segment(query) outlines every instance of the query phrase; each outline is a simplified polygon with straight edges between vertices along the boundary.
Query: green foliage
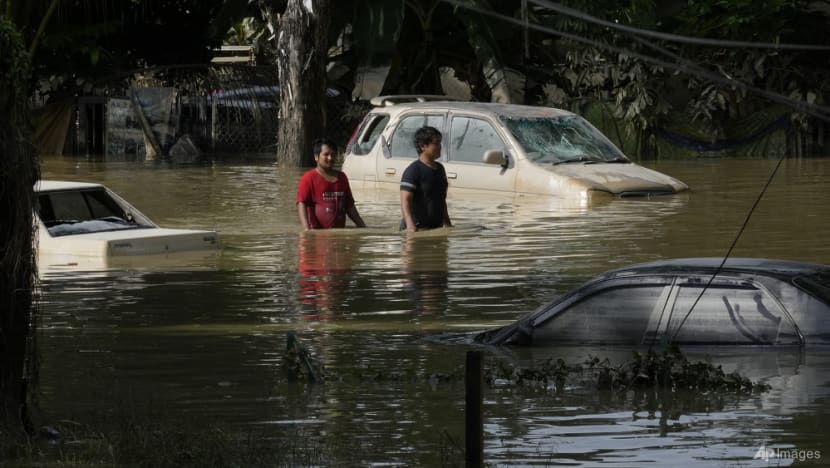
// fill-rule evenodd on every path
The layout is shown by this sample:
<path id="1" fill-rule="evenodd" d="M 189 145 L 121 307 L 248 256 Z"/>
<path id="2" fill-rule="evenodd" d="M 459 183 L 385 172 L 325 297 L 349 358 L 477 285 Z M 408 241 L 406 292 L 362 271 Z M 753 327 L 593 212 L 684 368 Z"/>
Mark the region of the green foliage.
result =
<path id="1" fill-rule="evenodd" d="M 802 21 L 799 17 L 809 10 L 811 2 L 802 0 L 768 0 L 760 3 L 756 0 L 717 0 L 713 1 L 685 1 L 683 7 L 665 19 L 666 26 L 675 30 L 677 34 L 681 34 L 697 37 L 731 39 L 743 37 L 766 42 L 773 42 L 776 37 L 791 36 L 795 32 L 793 28 Z"/>
<path id="2" fill-rule="evenodd" d="M 353 26 L 353 39 L 362 46 L 356 49 L 356 62 L 358 66 L 375 66 L 389 63 L 394 54 L 401 33 L 405 9 L 404 0 L 355 0 L 351 18 Z M 368 12 L 368 14 L 361 14 L 361 12 Z"/>
<path id="3" fill-rule="evenodd" d="M 579 112 L 589 101 L 614 103 L 614 115 L 623 125 L 626 139 L 641 142 L 637 152 L 651 154 L 655 149 L 648 136 L 652 128 L 663 126 L 669 116 L 679 114 L 707 129 L 713 139 L 724 138 L 724 125 L 731 120 L 744 118 L 770 105 L 767 98 L 748 92 L 742 87 L 711 80 L 695 72 L 699 70 L 803 102 L 823 103 L 827 101 L 828 86 L 823 78 L 827 71 L 822 52 L 767 48 L 725 47 L 639 37 L 631 33 L 541 8 L 535 12 L 534 21 L 564 33 L 565 37 L 551 40 L 551 36 L 536 31 L 534 44 L 547 44 L 546 50 L 534 49 L 538 57 L 560 57 L 559 73 L 535 78 L 548 81 L 542 101 Z M 812 10 L 813 2 L 794 0 L 773 0 L 760 3 L 751 0 L 727 1 L 688 1 L 656 6 L 648 1 L 619 2 L 610 0 L 593 2 L 571 1 L 566 4 L 579 11 L 613 24 L 696 38 L 775 43 L 830 44 L 827 36 L 815 33 L 825 30 L 829 19 L 826 13 Z M 681 71 L 666 67 L 659 63 L 678 65 Z M 579 41 L 566 35 L 578 36 Z"/>
<path id="4" fill-rule="evenodd" d="M 35 82 L 54 76 L 69 77 L 73 87 L 78 81 L 95 81 L 106 75 L 146 66 L 177 64 L 207 63 L 212 55 L 211 49 L 218 46 L 226 32 L 235 21 L 250 12 L 247 0 L 196 0 L 111 2 L 107 1 L 77 2 L 55 2 L 51 0 L 5 0 L 11 19 L 21 32 L 27 48 L 38 44 L 31 59 Z M 54 15 L 49 14 L 55 5 Z"/>
<path id="5" fill-rule="evenodd" d="M 0 16 L 0 85 L 4 91 L 0 96 L 0 105 L 6 110 L 4 118 L 8 118 L 8 112 L 13 101 L 26 99 L 28 95 L 30 70 L 28 53 L 23 45 L 22 38 L 13 24 L 9 22 L 4 18 Z"/>
<path id="6" fill-rule="evenodd" d="M 675 64 L 680 56 L 691 69 L 695 67 L 800 101 L 822 104 L 828 100 L 823 53 L 752 48 L 718 47 L 636 37 L 629 33 L 536 6 L 530 9 L 530 23 L 561 31 L 562 35 L 520 27 L 492 15 L 521 19 L 521 1 L 500 2 L 467 1 L 477 11 L 436 0 L 359 0 L 335 3 L 329 39 L 341 38 L 351 47 L 335 51 L 338 62 L 351 70 L 339 82 L 346 83 L 361 66 L 392 65 L 384 92 L 441 92 L 437 70 L 446 66 L 471 85 L 475 99 L 489 100 L 494 90 L 505 95 L 504 85 L 527 103 L 542 103 L 581 112 L 588 103 L 610 103 L 627 139 L 638 142 L 634 157 L 654 150 L 648 137 L 652 128 L 663 126 L 669 114 L 684 113 L 686 118 L 710 129 L 713 136 L 723 135 L 722 122 L 744 117 L 764 107 L 769 102 L 742 89 L 642 60 L 640 55 Z M 38 76 L 72 74 L 73 80 L 145 65 L 204 62 L 210 58 L 210 49 L 220 43 L 257 44 L 262 64 L 273 61 L 273 47 L 265 47 L 269 34 L 255 4 L 242 0 L 178 0 L 174 2 L 139 2 L 134 0 L 102 9 L 98 2 L 84 2 L 78 7 L 63 3 L 46 30 L 41 53 L 34 59 Z M 813 2 L 798 0 L 683 1 L 656 5 L 652 0 L 599 0 L 591 2 L 572 0 L 563 5 L 614 24 L 695 37 L 763 42 L 828 43 L 827 37 L 817 32 L 826 29 L 828 15 L 812 10 Z M 49 1 L 10 0 L 29 41 Z M 74 64 L 68 72 L 66 62 Z"/>
<path id="7" fill-rule="evenodd" d="M 102 38 L 117 33 L 120 27 L 120 21 L 106 21 L 100 23 L 83 26 L 72 26 L 60 24 L 53 27 L 41 43 L 43 48 L 52 54 L 63 56 L 78 55 L 85 58 L 85 62 L 93 66 L 97 65 L 100 59 L 108 59 L 112 58 L 110 51 L 102 45 Z"/>

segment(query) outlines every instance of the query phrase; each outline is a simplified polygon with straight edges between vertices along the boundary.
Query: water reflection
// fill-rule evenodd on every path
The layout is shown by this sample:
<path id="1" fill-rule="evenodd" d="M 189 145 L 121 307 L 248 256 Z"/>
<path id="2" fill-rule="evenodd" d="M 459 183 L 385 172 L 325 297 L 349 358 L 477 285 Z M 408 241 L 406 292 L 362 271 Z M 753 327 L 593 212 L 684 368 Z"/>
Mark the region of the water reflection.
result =
<path id="1" fill-rule="evenodd" d="M 723 456 L 742 466 L 768 466 L 752 458 L 761 445 L 804 450 L 827 450 L 823 441 L 803 436 L 804 428 L 797 425 L 807 407 L 828 414 L 825 403 L 830 395 L 830 354 L 820 351 L 807 354 L 796 348 L 780 349 L 689 348 L 686 355 L 693 360 L 710 360 L 727 374 L 736 371 L 754 380 L 772 385 L 770 391 L 756 395 L 724 395 L 717 392 L 693 393 L 626 392 L 620 393 L 598 392 L 589 387 L 571 387 L 564 393 L 539 392 L 529 395 L 496 392 L 493 401 L 485 407 L 488 439 L 487 452 L 492 463 L 520 464 L 551 460 L 583 466 L 616 465 L 623 459 L 625 466 L 665 466 L 665 459 L 682 460 L 682 466 L 712 466 L 713 458 L 723 461 Z M 623 348 L 571 347 L 565 348 L 549 347 L 533 349 L 519 349 L 510 359 L 522 366 L 538 366 L 546 360 L 562 358 L 569 363 L 582 362 L 589 357 L 608 358 L 614 366 L 631 360 L 631 350 Z M 793 461 L 781 460 L 779 464 L 788 465 Z"/>
<path id="2" fill-rule="evenodd" d="M 447 227 L 433 230 L 406 235 L 402 243 L 401 261 L 403 277 L 406 291 L 412 302 L 413 312 L 416 317 L 443 315 L 447 312 L 449 279 L 448 266 L 448 256 L 449 240 Z"/>
<path id="3" fill-rule="evenodd" d="M 359 249 L 360 237 L 343 235 L 339 230 L 311 230 L 300 232 L 298 239 L 298 287 L 299 301 L 303 307 L 304 319 L 329 319 L 343 312 L 340 308 L 342 301 L 351 295 L 352 263 L 355 251 Z"/>

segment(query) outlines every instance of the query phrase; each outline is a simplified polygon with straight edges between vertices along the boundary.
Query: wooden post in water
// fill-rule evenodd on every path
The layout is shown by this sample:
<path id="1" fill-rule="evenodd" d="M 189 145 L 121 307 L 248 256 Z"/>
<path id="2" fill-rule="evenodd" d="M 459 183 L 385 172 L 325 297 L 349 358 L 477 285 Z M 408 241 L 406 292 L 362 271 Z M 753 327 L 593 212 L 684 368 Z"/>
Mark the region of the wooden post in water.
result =
<path id="1" fill-rule="evenodd" d="M 483 466 L 483 426 L 482 403 L 482 351 L 468 351 L 466 355 L 465 389 L 466 393 L 465 421 L 466 463 L 466 468 L 478 468 Z"/>
<path id="2" fill-rule="evenodd" d="M 147 151 L 146 154 L 145 160 L 154 160 L 158 157 L 163 157 L 162 149 L 152 129 L 152 126 L 146 117 L 140 104 L 135 88 L 131 88 L 131 98 L 132 108 L 143 130 L 145 141 L 149 142 L 152 151 Z"/>

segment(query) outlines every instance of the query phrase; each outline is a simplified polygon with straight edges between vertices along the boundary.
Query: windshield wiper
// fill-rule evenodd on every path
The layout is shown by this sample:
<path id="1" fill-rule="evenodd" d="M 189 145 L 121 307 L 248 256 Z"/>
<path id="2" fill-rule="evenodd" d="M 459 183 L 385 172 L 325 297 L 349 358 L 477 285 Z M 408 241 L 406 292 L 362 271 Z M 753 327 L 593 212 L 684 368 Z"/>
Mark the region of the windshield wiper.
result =
<path id="1" fill-rule="evenodd" d="M 562 160 L 553 162 L 552 165 L 566 164 L 575 163 L 579 163 L 592 164 L 597 163 L 602 161 L 600 161 L 583 155 L 576 158 Z"/>
<path id="2" fill-rule="evenodd" d="M 620 156 L 612 159 L 602 161 L 608 163 L 630 163 L 630 162 L 627 158 Z"/>
<path id="3" fill-rule="evenodd" d="M 58 219 L 48 220 L 44 221 L 45 227 L 49 228 L 61 225 L 72 225 L 81 222 L 80 220 Z"/>

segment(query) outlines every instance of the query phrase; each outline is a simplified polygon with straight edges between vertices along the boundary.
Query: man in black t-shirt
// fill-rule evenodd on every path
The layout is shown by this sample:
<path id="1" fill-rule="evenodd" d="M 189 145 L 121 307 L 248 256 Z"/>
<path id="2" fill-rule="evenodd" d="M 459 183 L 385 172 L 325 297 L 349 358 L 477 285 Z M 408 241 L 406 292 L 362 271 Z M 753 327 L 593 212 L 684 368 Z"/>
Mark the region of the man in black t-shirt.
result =
<path id="1" fill-rule="evenodd" d="M 411 232 L 419 230 L 439 228 L 443 226 L 452 227 L 446 204 L 448 184 L 446 172 L 442 164 L 436 161 L 441 155 L 442 135 L 435 127 L 426 126 L 417 130 L 414 136 L 414 143 L 419 155 L 418 159 L 409 165 L 402 175 L 400 190 L 401 209 L 402 215 L 401 228 Z"/>

